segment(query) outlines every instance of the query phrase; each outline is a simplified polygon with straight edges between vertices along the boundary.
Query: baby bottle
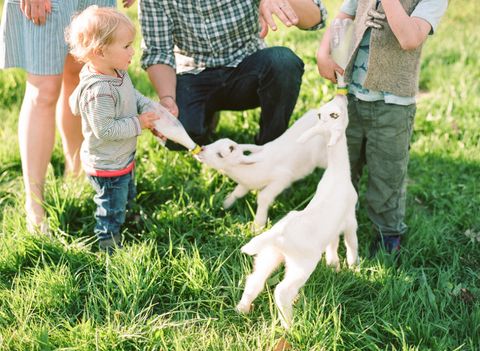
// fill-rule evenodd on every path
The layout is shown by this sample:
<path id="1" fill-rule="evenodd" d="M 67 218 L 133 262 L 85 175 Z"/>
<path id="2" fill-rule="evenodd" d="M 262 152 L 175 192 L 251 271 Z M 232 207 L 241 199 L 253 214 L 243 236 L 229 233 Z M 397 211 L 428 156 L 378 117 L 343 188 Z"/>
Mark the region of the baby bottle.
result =
<path id="1" fill-rule="evenodd" d="M 193 154 L 198 154 L 200 150 L 200 146 L 199 146 L 191 139 L 178 119 L 173 116 L 168 110 L 163 107 L 160 103 L 155 101 L 151 101 L 149 111 L 154 111 L 156 116 L 160 116 L 160 119 L 153 121 L 156 124 L 155 129 L 162 134 L 167 138 L 184 146 Z"/>
<path id="2" fill-rule="evenodd" d="M 354 43 L 353 36 L 353 21 L 350 19 L 341 19 L 337 18 L 332 21 L 330 27 L 330 34 L 331 38 L 330 42 L 331 56 L 334 61 L 340 66 L 345 69 L 352 51 Z M 347 86 L 344 82 L 344 77 L 335 71 L 337 79 L 337 94 L 347 94 Z"/>

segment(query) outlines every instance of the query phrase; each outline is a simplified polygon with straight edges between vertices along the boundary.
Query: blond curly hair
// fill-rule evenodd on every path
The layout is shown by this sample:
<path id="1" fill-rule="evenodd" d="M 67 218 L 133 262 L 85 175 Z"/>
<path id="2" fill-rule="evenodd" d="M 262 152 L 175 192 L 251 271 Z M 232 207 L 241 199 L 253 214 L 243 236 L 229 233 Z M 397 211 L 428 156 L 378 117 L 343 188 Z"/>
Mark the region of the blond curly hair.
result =
<path id="1" fill-rule="evenodd" d="M 135 35 L 136 29 L 131 19 L 125 14 L 115 8 L 107 7 L 100 7 L 96 5 L 92 5 L 74 17 L 65 31 L 65 37 L 66 41 L 70 46 L 70 52 L 77 61 L 88 62 L 88 56 L 92 54 L 95 49 L 100 49 L 105 50 L 115 42 L 115 32 L 119 25 L 123 22 Z"/>

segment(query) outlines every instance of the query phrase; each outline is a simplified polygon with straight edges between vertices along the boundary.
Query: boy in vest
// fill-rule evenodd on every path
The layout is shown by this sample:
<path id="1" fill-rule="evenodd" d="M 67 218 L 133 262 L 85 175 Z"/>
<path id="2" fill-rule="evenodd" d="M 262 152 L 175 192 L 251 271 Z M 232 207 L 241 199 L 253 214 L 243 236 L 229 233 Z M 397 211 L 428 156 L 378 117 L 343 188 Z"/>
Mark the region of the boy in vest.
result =
<path id="1" fill-rule="evenodd" d="M 416 109 L 415 97 L 418 91 L 421 51 L 428 35 L 434 33 L 447 8 L 448 0 L 344 0 L 337 18 L 349 18 L 355 21 L 355 44 L 353 52 L 344 71 L 330 56 L 330 28 L 326 31 L 317 54 L 318 69 L 322 77 L 336 83 L 335 70 L 343 75 L 348 87 L 348 102 L 349 124 L 346 132 L 353 183 L 358 193 L 358 184 L 362 176 L 364 166 L 368 166 L 368 181 L 365 199 L 367 211 L 377 235 L 372 245 L 372 255 L 382 248 L 394 255 L 399 251 L 402 234 L 406 233 L 407 227 L 403 221 L 405 216 L 406 180 L 408 157 Z"/>

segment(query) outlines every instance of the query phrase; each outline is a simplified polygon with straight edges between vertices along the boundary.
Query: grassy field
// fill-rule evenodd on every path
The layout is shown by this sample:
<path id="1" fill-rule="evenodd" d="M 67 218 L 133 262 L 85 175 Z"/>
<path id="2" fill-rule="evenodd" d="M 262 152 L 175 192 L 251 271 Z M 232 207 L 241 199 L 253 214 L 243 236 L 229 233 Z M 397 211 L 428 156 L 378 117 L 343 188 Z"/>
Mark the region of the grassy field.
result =
<path id="1" fill-rule="evenodd" d="M 256 194 L 251 193 L 226 212 L 221 206 L 223 198 L 236 186 L 234 182 L 183 153 L 166 151 L 147 132 L 138 142 L 138 206 L 150 219 L 145 230 L 129 225 L 124 227 L 126 250 L 111 258 L 99 255 L 93 232 L 94 191 L 84 178 L 75 180 L 62 178 L 64 163 L 60 139 L 56 143 L 46 183 L 47 208 L 53 237 L 32 236 L 27 232 L 22 204 L 24 199 L 20 157 L 17 139 L 17 121 L 27 75 L 19 69 L 0 72 L 0 350 L 273 350 L 283 336 L 295 350 L 480 350 L 480 237 L 474 237 L 480 230 L 480 146 L 480 40 L 479 7 L 471 0 L 451 0 L 447 12 L 436 34 L 427 41 L 422 59 L 421 90 L 411 149 L 408 178 L 407 221 L 409 227 L 397 266 L 387 262 L 384 257 L 368 259 L 369 245 L 374 236 L 363 205 L 358 214 L 361 263 L 357 269 L 335 273 L 322 261 L 301 291 L 294 315 L 294 326 L 286 333 L 281 327 L 273 301 L 273 289 L 283 274 L 283 268 L 275 272 L 256 301 L 254 312 L 246 316 L 235 314 L 234 307 L 242 294 L 246 276 L 252 271 L 252 259 L 240 253 L 239 248 L 254 236 L 250 229 L 256 204 Z M 323 33 L 282 29 L 268 36 L 268 44 L 288 46 L 305 60 L 306 68 L 302 89 L 292 120 L 330 100 L 335 88 L 319 76 L 316 67 L 315 53 Z M 279 196 L 269 211 L 270 226 L 294 209 L 304 209 L 323 172 L 319 170 L 294 184 L 291 197 Z M 258 127 L 259 110 L 243 112 L 223 112 L 216 135 L 250 143 Z M 140 50 L 138 37 L 135 45 L 138 50 L 129 72 L 138 90 L 153 98 L 154 92 L 139 64 Z M 342 0 L 326 0 L 330 21 L 338 10 Z M 127 12 L 135 19 L 137 12 L 133 9 Z M 345 249 L 342 243 L 340 256 L 345 258 Z"/>

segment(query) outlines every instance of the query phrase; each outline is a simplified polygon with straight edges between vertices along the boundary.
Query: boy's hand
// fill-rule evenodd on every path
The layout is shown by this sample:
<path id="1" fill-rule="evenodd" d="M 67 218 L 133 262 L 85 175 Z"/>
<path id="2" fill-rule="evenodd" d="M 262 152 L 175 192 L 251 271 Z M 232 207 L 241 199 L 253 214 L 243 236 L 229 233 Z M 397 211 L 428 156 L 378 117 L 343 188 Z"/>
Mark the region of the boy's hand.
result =
<path id="1" fill-rule="evenodd" d="M 385 14 L 375 10 L 371 9 L 370 9 L 367 14 L 369 16 L 366 20 L 365 24 L 369 27 L 370 27 L 381 30 L 384 29 L 384 26 L 387 21 L 386 20 L 386 16 Z"/>
<path id="2" fill-rule="evenodd" d="M 139 115 L 137 117 L 140 121 L 142 130 L 144 129 L 148 129 L 153 130 L 155 127 L 155 123 L 152 121 L 157 120 L 161 118 L 159 116 L 155 116 L 155 114 L 153 111 L 149 111 Z"/>
<path id="3" fill-rule="evenodd" d="M 333 84 L 337 84 L 337 79 L 335 73 L 335 71 L 342 75 L 344 74 L 344 70 L 328 55 L 324 55 L 319 49 L 317 53 L 317 64 L 320 75 L 325 79 L 330 80 Z"/>

